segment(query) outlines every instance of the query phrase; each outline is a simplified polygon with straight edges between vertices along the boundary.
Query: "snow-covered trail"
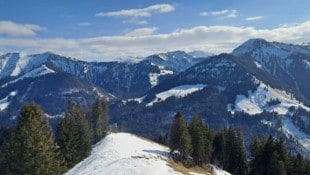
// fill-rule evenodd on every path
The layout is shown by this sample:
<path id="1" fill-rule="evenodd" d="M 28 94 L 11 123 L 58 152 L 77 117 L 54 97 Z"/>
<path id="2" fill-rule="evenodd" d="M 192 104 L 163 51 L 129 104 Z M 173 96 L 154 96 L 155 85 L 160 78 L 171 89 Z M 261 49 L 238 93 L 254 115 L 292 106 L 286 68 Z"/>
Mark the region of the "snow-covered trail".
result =
<path id="1" fill-rule="evenodd" d="M 107 136 L 101 141 L 94 146 L 91 155 L 83 161 L 78 164 L 68 172 L 67 171 L 66 175 L 147 175 L 180 174 L 167 165 L 166 159 L 168 159 L 169 149 L 166 147 L 146 140 L 138 137 L 134 135 L 126 133 L 112 133 Z"/>

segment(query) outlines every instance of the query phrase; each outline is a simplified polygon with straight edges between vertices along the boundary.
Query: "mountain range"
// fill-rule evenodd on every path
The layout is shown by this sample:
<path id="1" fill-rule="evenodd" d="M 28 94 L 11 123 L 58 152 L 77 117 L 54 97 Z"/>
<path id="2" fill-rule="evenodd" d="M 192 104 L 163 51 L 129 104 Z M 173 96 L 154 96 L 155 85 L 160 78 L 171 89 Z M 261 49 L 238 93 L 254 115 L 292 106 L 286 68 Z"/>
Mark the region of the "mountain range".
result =
<path id="1" fill-rule="evenodd" d="M 310 157 L 310 81 L 310 49 L 305 45 L 295 45 L 276 42 L 271 42 L 261 39 L 250 39 L 229 53 L 214 55 L 197 52 L 187 53 L 183 51 L 178 51 L 156 54 L 135 61 L 113 62 L 87 62 L 51 53 L 28 55 L 17 53 L 9 53 L 0 56 L 0 122 L 1 126 L 14 124 L 19 110 L 24 103 L 33 101 L 39 104 L 45 112 L 45 116 L 55 120 L 63 115 L 69 99 L 83 105 L 89 106 L 97 98 L 105 98 L 109 103 L 110 123 L 116 123 L 122 130 L 150 137 L 154 137 L 159 134 L 168 132 L 176 110 L 182 112 L 188 121 L 194 115 L 200 115 L 212 129 L 220 129 L 230 126 L 239 127 L 243 132 L 247 146 L 253 137 L 273 135 L 286 138 L 287 145 L 292 152 L 299 152 Z"/>

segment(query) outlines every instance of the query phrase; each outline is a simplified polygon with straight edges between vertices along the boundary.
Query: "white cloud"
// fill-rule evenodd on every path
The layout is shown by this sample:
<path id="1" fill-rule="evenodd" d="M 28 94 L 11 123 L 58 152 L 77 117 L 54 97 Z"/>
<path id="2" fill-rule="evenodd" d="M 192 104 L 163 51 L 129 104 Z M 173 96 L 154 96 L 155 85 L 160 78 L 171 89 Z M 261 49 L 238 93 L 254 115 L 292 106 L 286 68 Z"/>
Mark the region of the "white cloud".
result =
<path id="1" fill-rule="evenodd" d="M 140 25 L 144 25 L 148 24 L 148 21 L 144 20 L 140 20 L 135 18 L 132 18 L 128 20 L 123 20 L 122 23 L 125 24 L 133 24 Z"/>
<path id="2" fill-rule="evenodd" d="M 18 24 L 11 21 L 0 21 L 0 35 L 2 34 L 4 35 L 17 37 L 15 36 L 34 36 L 36 35 L 36 31 L 40 31 L 45 29 L 44 28 L 38 25 L 32 24 Z"/>
<path id="3" fill-rule="evenodd" d="M 255 16 L 251 17 L 247 17 L 245 20 L 247 21 L 251 21 L 258 20 L 263 18 L 263 16 Z"/>
<path id="4" fill-rule="evenodd" d="M 17 52 L 24 51 L 28 53 L 39 53 L 49 51 L 68 56 L 84 59 L 92 60 L 101 59 L 100 61 L 114 60 L 119 57 L 136 56 L 145 56 L 156 53 L 174 50 L 185 50 L 183 51 L 199 50 L 214 53 L 230 52 L 245 41 L 251 38 L 263 38 L 270 41 L 276 41 L 297 44 L 310 41 L 310 20 L 297 25 L 285 27 L 279 27 L 272 29 L 257 29 L 253 27 L 214 26 L 198 26 L 187 29 L 180 29 L 168 34 L 154 34 L 155 29 L 139 29 L 141 33 L 137 36 L 128 34 L 123 36 L 108 36 L 89 38 L 73 39 L 55 38 L 57 39 L 23 38 L 0 38 L 0 52 L 5 52 L 12 51 Z"/>
<path id="5" fill-rule="evenodd" d="M 229 18 L 236 18 L 237 16 L 237 12 L 239 11 L 235 10 L 230 10 L 224 9 L 226 10 L 217 11 L 205 12 L 201 12 L 200 15 L 203 16 L 214 16 L 218 17 L 222 19 Z"/>
<path id="6" fill-rule="evenodd" d="M 78 26 L 87 27 L 87 26 L 91 26 L 92 25 L 88 22 L 82 22 L 78 23 Z"/>
<path id="7" fill-rule="evenodd" d="M 143 36 L 151 35 L 157 30 L 159 29 L 157 27 L 153 27 L 151 28 L 139 28 L 132 31 L 126 34 L 126 36 L 136 37 Z"/>
<path id="8" fill-rule="evenodd" d="M 175 10 L 174 6 L 173 6 L 169 4 L 157 4 L 145 8 L 137 9 L 129 9 L 117 11 L 107 12 L 103 12 L 95 14 L 95 16 L 102 17 L 148 17 L 152 16 L 153 13 L 167 13 L 171 12 Z"/>

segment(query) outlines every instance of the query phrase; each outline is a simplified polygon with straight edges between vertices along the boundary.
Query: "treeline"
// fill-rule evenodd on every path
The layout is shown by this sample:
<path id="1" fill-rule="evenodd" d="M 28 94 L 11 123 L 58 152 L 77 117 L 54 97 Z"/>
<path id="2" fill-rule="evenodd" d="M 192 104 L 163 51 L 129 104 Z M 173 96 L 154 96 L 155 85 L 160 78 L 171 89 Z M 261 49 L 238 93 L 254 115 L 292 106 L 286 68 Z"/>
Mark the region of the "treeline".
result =
<path id="1" fill-rule="evenodd" d="M 233 174 L 242 175 L 305 175 L 310 174 L 310 161 L 305 159 L 300 155 L 293 155 L 286 149 L 284 139 L 275 140 L 271 135 L 268 139 L 254 139 L 250 147 L 250 155 L 247 156 L 241 131 L 231 127 L 218 132 L 216 132 L 209 128 L 200 117 L 196 116 L 193 117 L 189 124 L 187 124 L 182 114 L 179 111 L 175 116 L 170 132 L 169 137 L 162 135 L 158 137 L 157 141 L 164 144 L 168 144 L 170 148 L 172 157 L 177 161 L 181 161 L 186 166 L 201 166 L 210 163 L 214 164 Z M 247 160 L 249 156 L 251 160 Z"/>
<path id="2" fill-rule="evenodd" d="M 105 136 L 107 132 L 108 120 L 107 110 L 107 105 L 103 100 L 97 99 L 90 110 L 71 101 L 68 104 L 68 108 L 64 116 L 59 123 L 55 136 L 53 134 L 47 119 L 42 118 L 43 112 L 38 105 L 33 103 L 24 105 L 18 117 L 18 123 L 12 132 L 10 137 L 6 132 L 2 132 L 6 137 L 6 143 L 2 145 L 0 164 L 0 174 L 21 175 L 21 174 L 42 175 L 53 175 L 62 174 L 89 155 L 91 150 L 91 145 L 95 143 Z"/>

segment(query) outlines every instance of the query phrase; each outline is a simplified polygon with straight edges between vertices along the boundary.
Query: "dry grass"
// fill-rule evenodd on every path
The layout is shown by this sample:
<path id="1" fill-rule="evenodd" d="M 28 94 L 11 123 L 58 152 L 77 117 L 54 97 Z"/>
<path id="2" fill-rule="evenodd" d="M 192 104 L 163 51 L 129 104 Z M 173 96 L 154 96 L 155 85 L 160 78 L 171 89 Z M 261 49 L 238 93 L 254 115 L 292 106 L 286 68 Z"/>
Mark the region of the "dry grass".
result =
<path id="1" fill-rule="evenodd" d="M 180 162 L 176 162 L 170 159 L 168 161 L 168 166 L 169 166 L 175 170 L 176 171 L 181 173 L 185 175 L 190 175 L 189 173 L 191 172 L 196 173 L 208 175 L 212 175 L 214 174 L 211 169 L 210 169 L 208 165 L 205 165 L 201 167 L 200 166 L 190 167 L 192 168 L 187 168 Z"/>

